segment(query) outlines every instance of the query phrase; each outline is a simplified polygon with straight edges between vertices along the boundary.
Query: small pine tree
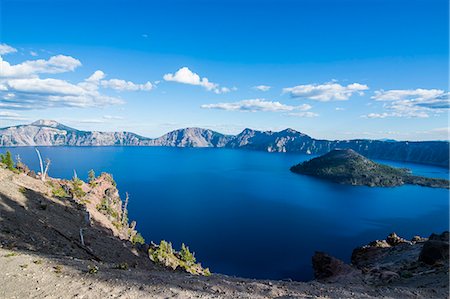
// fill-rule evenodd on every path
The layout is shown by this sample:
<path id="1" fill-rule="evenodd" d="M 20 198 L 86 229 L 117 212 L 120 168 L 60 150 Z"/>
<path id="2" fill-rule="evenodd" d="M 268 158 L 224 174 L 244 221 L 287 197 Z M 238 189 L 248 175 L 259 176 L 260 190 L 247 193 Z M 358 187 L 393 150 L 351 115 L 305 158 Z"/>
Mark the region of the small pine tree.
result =
<path id="1" fill-rule="evenodd" d="M 188 247 L 183 243 L 181 248 L 180 255 L 182 260 L 189 266 L 193 265 L 196 261 L 196 259 L 193 253 L 190 252 Z"/>
<path id="2" fill-rule="evenodd" d="M 5 164 L 8 170 L 14 170 L 15 169 L 14 164 L 14 162 L 11 154 L 10 151 L 7 151 L 6 154 L 2 154 L 0 155 L 1 163 Z"/>
<path id="3" fill-rule="evenodd" d="M 95 173 L 93 169 L 89 170 L 88 174 L 88 178 L 89 182 L 90 183 L 94 181 L 96 177 Z"/>

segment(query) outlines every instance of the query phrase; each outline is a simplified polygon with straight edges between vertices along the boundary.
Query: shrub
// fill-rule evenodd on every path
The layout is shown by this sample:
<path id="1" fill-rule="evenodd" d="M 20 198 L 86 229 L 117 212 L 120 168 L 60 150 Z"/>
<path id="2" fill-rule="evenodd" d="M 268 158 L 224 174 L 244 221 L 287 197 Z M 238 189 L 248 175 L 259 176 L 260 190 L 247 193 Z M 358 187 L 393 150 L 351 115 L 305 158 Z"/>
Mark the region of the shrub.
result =
<path id="1" fill-rule="evenodd" d="M 15 170 L 14 163 L 12 156 L 10 151 L 7 151 L 6 154 L 0 154 L 0 159 L 1 163 L 5 164 L 6 168 L 10 170 Z"/>
<path id="2" fill-rule="evenodd" d="M 74 193 L 75 197 L 80 198 L 84 197 L 86 194 L 82 189 L 81 187 L 83 183 L 84 182 L 80 179 L 76 177 L 75 176 L 72 180 L 73 190 L 73 195 Z"/>
<path id="3" fill-rule="evenodd" d="M 99 270 L 99 268 L 97 266 L 93 265 L 88 265 L 88 273 L 91 274 L 97 274 Z"/>
<path id="4" fill-rule="evenodd" d="M 180 254 L 181 260 L 185 262 L 187 266 L 190 266 L 196 263 L 196 259 L 193 253 L 190 252 L 188 247 L 183 243 L 181 249 Z"/>
<path id="5" fill-rule="evenodd" d="M 115 269 L 124 270 L 128 270 L 129 268 L 128 263 L 124 262 L 123 263 L 117 264 L 115 267 Z"/>
<path id="6" fill-rule="evenodd" d="M 112 208 L 111 207 L 109 201 L 106 197 L 103 197 L 100 203 L 98 205 L 97 203 L 96 209 L 101 212 L 105 215 L 111 216 L 112 218 L 117 219 L 119 218 L 118 212 Z"/>
<path id="7" fill-rule="evenodd" d="M 145 240 L 140 233 L 138 233 L 132 237 L 132 240 L 131 240 L 133 244 L 145 244 Z"/>
<path id="8" fill-rule="evenodd" d="M 52 190 L 52 194 L 54 197 L 63 198 L 69 197 L 69 196 L 65 190 L 62 186 L 57 186 L 59 187 L 53 187 Z"/>
<path id="9" fill-rule="evenodd" d="M 93 169 L 91 169 L 90 171 L 89 169 L 88 175 L 88 179 L 89 183 L 93 182 L 95 179 L 96 178 L 95 173 Z"/>

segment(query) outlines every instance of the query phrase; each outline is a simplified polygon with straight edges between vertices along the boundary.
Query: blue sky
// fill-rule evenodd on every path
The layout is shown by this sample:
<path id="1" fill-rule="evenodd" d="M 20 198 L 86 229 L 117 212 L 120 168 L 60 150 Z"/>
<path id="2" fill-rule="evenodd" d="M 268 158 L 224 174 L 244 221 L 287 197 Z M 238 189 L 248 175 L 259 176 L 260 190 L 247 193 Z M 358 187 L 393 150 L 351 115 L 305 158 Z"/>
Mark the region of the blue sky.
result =
<path id="1" fill-rule="evenodd" d="M 225 133 L 237 133 L 246 127 L 265 130 L 279 130 L 290 127 L 318 138 L 338 139 L 361 138 L 384 138 L 418 140 L 448 139 L 448 42 L 448 0 L 411 1 L 379 0 L 356 1 L 352 0 L 262 1 L 64 1 L 2 0 L 0 26 L 0 126 L 6 126 L 29 122 L 39 118 L 54 119 L 76 128 L 94 130 L 127 130 L 151 137 L 156 137 L 170 130 L 190 126 L 210 128 Z"/>

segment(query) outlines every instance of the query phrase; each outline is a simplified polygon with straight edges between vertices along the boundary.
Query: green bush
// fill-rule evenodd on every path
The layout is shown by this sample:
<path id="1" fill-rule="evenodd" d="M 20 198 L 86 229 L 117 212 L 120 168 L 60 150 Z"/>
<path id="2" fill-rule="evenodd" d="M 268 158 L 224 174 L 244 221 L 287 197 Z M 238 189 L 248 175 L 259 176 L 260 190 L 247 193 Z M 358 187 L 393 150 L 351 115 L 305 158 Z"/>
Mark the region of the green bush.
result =
<path id="1" fill-rule="evenodd" d="M 53 187 L 52 190 L 52 195 L 55 197 L 64 198 L 69 197 L 69 196 L 65 190 L 62 186 L 57 186 L 59 187 Z"/>
<path id="2" fill-rule="evenodd" d="M 89 169 L 88 176 L 88 180 L 90 184 L 91 182 L 96 179 L 95 173 L 93 169 L 91 169 L 90 171 Z"/>
<path id="3" fill-rule="evenodd" d="M 145 240 L 140 233 L 138 233 L 132 237 L 132 240 L 131 240 L 133 244 L 145 244 Z"/>
<path id="4" fill-rule="evenodd" d="M 74 197 L 80 198 L 84 197 L 86 194 L 82 189 L 81 187 L 83 183 L 84 182 L 80 179 L 76 177 L 75 177 L 72 179 L 73 193 L 76 196 Z"/>
<path id="5" fill-rule="evenodd" d="M 193 253 L 190 252 L 188 247 L 183 243 L 181 249 L 180 254 L 181 260 L 185 262 L 187 266 L 190 266 L 196 263 L 196 259 Z"/>
<path id="6" fill-rule="evenodd" d="M 5 164 L 6 168 L 10 170 L 15 170 L 14 163 L 12 156 L 10 151 L 7 151 L 6 154 L 0 154 L 0 159 L 1 163 Z"/>
<path id="7" fill-rule="evenodd" d="M 115 219 L 118 220 L 119 220 L 119 216 L 118 211 L 117 211 L 110 206 L 109 200 L 105 197 L 104 197 L 98 205 L 97 203 L 96 209 L 101 212 L 105 215 L 110 216 Z M 117 225 L 119 225 L 121 221 L 117 221 Z"/>

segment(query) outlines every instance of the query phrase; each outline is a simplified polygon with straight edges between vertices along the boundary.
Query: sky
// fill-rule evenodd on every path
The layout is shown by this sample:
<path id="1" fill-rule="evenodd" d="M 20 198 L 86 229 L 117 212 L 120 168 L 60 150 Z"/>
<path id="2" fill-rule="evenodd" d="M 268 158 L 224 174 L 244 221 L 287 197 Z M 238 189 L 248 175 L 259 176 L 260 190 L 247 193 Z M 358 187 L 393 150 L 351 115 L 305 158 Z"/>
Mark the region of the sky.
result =
<path id="1" fill-rule="evenodd" d="M 449 9 L 447 0 L 276 0 L 209 0 L 122 1 L 78 0 L 0 0 L 0 127 L 29 123 L 38 119 L 52 119 L 82 130 L 130 131 L 149 137 L 157 137 L 171 130 L 186 127 L 204 127 L 228 134 L 237 134 L 245 128 L 279 131 L 289 127 L 316 138 L 337 139 L 351 139 L 356 138 L 410 140 L 448 140 L 449 78 Z"/>

